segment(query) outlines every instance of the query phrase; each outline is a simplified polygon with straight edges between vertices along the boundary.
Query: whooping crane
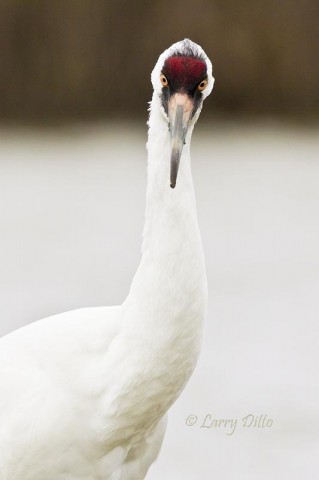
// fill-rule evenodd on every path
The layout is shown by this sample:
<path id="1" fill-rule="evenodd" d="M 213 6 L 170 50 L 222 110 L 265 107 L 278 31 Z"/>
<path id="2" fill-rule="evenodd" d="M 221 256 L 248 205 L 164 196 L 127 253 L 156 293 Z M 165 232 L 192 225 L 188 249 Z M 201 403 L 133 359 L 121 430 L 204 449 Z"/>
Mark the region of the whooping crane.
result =
<path id="1" fill-rule="evenodd" d="M 173 45 L 160 55 L 151 76 L 154 91 L 150 107 L 148 142 L 148 171 L 146 212 L 141 262 L 132 282 L 128 296 L 121 306 L 80 309 L 49 317 L 12 332 L 0 340 L 0 480 L 142 480 L 159 453 L 166 426 L 166 412 L 179 396 L 194 369 L 200 348 L 202 325 L 206 313 L 207 295 L 205 265 L 197 219 L 190 160 L 191 135 L 205 99 L 213 89 L 212 65 L 201 47 L 187 39 Z"/>

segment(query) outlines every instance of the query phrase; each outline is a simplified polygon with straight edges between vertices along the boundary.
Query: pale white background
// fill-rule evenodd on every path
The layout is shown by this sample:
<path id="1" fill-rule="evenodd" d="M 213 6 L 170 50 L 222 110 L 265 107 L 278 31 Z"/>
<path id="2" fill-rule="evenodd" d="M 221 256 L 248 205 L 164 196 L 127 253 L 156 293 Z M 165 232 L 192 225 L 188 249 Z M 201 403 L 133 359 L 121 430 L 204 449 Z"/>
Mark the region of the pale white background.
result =
<path id="1" fill-rule="evenodd" d="M 195 131 L 192 152 L 199 218 L 206 255 L 209 284 L 209 309 L 200 361 L 193 377 L 179 400 L 170 412 L 169 426 L 160 458 L 149 474 L 149 480 L 218 480 L 319 479 L 319 383 L 318 379 L 319 263 L 319 129 L 275 124 L 237 124 L 199 124 Z M 143 226 L 146 173 L 146 127 L 120 123 L 116 125 L 96 125 L 55 130 L 0 130 L 0 335 L 50 314 L 83 306 L 108 305 L 122 303 L 140 258 L 141 231 Z M 226 418 L 238 419 L 236 432 L 227 437 L 225 429 L 200 429 L 206 413 L 217 419 Z M 250 413 L 256 415 L 265 414 L 274 421 L 272 428 L 241 428 L 240 419 Z M 190 414 L 198 416 L 198 422 L 191 427 L 184 424 Z"/>

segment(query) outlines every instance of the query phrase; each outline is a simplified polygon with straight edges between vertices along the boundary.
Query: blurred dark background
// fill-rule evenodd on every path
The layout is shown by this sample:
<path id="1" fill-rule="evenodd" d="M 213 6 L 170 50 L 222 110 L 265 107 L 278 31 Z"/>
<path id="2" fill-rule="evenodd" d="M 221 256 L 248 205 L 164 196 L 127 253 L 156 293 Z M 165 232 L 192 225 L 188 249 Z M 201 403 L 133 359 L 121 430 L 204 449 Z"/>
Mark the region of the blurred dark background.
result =
<path id="1" fill-rule="evenodd" d="M 212 60 L 216 81 L 214 99 L 205 106 L 205 115 L 235 115 L 285 116 L 291 118 L 312 119 L 319 116 L 318 82 L 319 78 L 319 51 L 318 32 L 319 2 L 315 0 L 270 0 L 264 1 L 240 0 L 155 1 L 87 0 L 1 0 L 0 11 L 0 120 L 17 122 L 128 117 L 144 114 L 151 95 L 150 73 L 160 53 L 172 43 L 187 37 L 202 45 Z"/>

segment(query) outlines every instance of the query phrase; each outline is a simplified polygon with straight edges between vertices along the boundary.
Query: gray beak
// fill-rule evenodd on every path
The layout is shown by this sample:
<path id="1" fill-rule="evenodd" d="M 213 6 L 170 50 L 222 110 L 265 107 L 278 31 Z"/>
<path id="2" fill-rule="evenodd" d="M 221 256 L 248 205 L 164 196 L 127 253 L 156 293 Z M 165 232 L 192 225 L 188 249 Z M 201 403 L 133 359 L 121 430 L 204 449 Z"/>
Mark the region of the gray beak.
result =
<path id="1" fill-rule="evenodd" d="M 186 94 L 174 94 L 169 102 L 168 108 L 170 125 L 171 143 L 171 153 L 170 176 L 170 184 L 171 188 L 175 188 L 181 155 L 187 132 L 193 107 L 191 99 Z"/>

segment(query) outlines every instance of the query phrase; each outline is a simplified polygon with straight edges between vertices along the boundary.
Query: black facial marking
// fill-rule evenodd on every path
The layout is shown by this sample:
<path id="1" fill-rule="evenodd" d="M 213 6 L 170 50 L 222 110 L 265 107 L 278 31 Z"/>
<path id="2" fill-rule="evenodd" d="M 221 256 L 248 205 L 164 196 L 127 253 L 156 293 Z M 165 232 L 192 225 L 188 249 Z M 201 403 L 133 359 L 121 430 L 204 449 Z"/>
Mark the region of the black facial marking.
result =
<path id="1" fill-rule="evenodd" d="M 162 93 L 161 97 L 162 105 L 166 114 L 168 115 L 168 103 L 171 96 L 171 91 L 169 86 L 167 87 L 163 87 L 162 89 Z"/>

